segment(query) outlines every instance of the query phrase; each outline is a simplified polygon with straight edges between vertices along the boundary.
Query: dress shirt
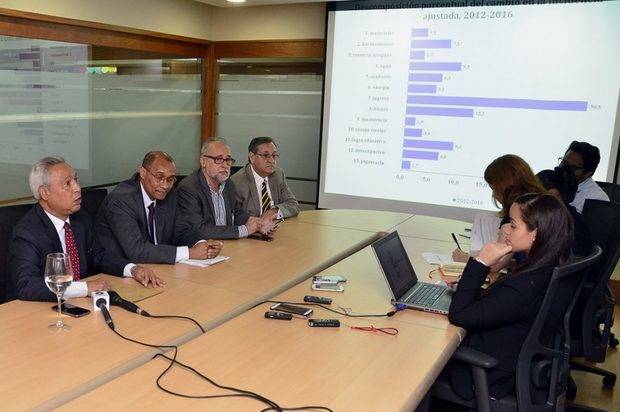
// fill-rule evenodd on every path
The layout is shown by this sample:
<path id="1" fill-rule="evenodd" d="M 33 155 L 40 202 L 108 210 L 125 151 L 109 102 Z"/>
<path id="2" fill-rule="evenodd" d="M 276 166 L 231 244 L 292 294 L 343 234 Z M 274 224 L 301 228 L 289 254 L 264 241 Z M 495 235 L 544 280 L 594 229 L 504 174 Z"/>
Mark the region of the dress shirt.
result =
<path id="1" fill-rule="evenodd" d="M 598 185 L 591 177 L 585 180 L 579 184 L 575 198 L 570 204 L 576 208 L 579 213 L 582 213 L 586 198 L 587 199 L 593 199 L 598 200 L 609 201 L 609 197 Z"/>
<path id="2" fill-rule="evenodd" d="M 214 208 L 214 219 L 217 226 L 226 226 L 226 216 L 225 201 L 222 194 L 225 186 L 225 181 L 219 185 L 217 192 L 213 190 L 209 184 L 208 186 L 210 190 Z M 239 238 L 246 237 L 248 236 L 248 229 L 244 224 L 238 227 L 239 235 L 238 233 Z M 232 224 L 234 225 L 234 215 L 232 215 L 233 220 Z"/>
<path id="3" fill-rule="evenodd" d="M 189 246 L 180 246 L 176 248 L 175 262 L 189 259 Z M 152 200 L 148 194 L 143 187 L 142 183 L 140 183 L 144 208 L 148 221 L 148 216 L 149 212 L 148 208 L 151 203 L 155 203 L 156 207 L 156 200 Z M 158 244 L 157 237 L 156 233 L 153 233 L 154 244 L 156 245 Z M 154 221 L 155 228 L 157 225 L 157 216 L 155 213 Z"/>
<path id="4" fill-rule="evenodd" d="M 276 208 L 277 212 L 276 219 L 283 219 L 283 212 L 278 208 L 274 204 L 268 180 L 269 176 L 265 177 L 260 176 L 254 169 L 252 165 L 249 166 L 252 171 L 257 189 L 258 197 L 258 210 L 262 210 L 262 184 L 265 180 L 267 190 L 270 200 L 270 208 Z"/>
<path id="5" fill-rule="evenodd" d="M 65 239 L 65 228 L 64 230 L 65 223 L 70 223 L 70 216 L 64 221 L 51 214 L 44 209 L 44 211 L 51 221 L 57 232 L 62 247 L 63 253 L 67 253 Z M 88 288 L 85 281 L 77 281 L 72 283 L 66 290 L 63 296 L 66 298 L 83 297 L 88 296 Z M 136 265 L 130 263 L 126 265 L 123 271 L 123 277 L 131 277 L 131 268 Z"/>

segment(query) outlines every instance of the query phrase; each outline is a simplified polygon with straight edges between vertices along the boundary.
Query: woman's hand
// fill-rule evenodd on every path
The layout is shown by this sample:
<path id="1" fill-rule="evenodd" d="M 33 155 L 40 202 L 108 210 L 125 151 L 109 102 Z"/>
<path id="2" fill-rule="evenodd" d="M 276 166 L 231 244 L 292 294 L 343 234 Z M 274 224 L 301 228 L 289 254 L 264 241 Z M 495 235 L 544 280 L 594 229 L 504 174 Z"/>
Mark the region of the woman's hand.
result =
<path id="1" fill-rule="evenodd" d="M 455 262 L 461 262 L 465 263 L 469 260 L 470 256 L 469 254 L 457 248 L 452 253 L 452 257 Z"/>
<path id="2" fill-rule="evenodd" d="M 503 264 L 506 265 L 510 260 L 512 253 L 512 247 L 504 243 L 497 242 L 493 242 L 484 245 L 477 258 L 484 262 L 487 266 L 492 267 L 497 267 Z"/>

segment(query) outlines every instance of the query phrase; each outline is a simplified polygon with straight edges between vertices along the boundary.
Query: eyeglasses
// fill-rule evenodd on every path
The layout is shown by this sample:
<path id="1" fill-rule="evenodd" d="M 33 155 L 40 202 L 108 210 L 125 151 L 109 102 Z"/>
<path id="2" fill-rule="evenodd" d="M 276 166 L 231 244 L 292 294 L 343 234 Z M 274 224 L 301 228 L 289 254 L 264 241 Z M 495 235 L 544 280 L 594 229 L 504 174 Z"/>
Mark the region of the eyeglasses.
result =
<path id="1" fill-rule="evenodd" d="M 142 167 L 142 168 L 152 175 L 159 184 L 163 184 L 165 183 L 169 185 L 174 185 L 174 184 L 177 180 L 176 176 L 171 176 L 167 178 L 165 176 L 161 175 L 157 175 L 153 174 L 150 170 L 143 166 Z"/>
<path id="2" fill-rule="evenodd" d="M 561 166 L 569 166 L 575 172 L 579 171 L 580 170 L 585 170 L 585 167 L 579 167 L 569 164 L 566 162 L 564 157 L 559 157 L 558 160 L 558 165 Z"/>
<path id="3" fill-rule="evenodd" d="M 265 153 L 254 153 L 255 155 L 260 157 L 265 160 L 271 159 L 276 160 L 279 158 L 279 154 L 275 153 L 271 154 Z"/>
<path id="4" fill-rule="evenodd" d="M 203 155 L 201 156 L 206 157 L 212 159 L 215 164 L 221 164 L 225 162 L 228 166 L 232 166 L 237 161 L 233 158 L 229 157 L 227 158 L 210 156 L 208 155 Z"/>

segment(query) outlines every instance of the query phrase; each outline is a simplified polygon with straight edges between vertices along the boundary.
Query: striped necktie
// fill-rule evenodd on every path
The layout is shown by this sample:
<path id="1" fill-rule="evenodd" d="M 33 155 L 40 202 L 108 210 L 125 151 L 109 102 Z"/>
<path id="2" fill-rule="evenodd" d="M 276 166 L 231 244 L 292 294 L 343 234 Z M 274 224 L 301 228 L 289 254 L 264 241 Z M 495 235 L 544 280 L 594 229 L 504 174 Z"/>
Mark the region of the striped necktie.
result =
<path id="1" fill-rule="evenodd" d="M 66 221 L 64 226 L 65 234 L 65 244 L 66 252 L 69 256 L 69 257 L 73 271 L 73 281 L 80 281 L 80 262 L 79 255 L 75 238 L 74 233 L 72 230 L 71 225 Z"/>
<path id="2" fill-rule="evenodd" d="M 269 196 L 269 194 L 267 190 L 267 181 L 268 180 L 264 179 L 261 186 L 261 215 L 263 214 L 271 208 L 271 200 Z"/>

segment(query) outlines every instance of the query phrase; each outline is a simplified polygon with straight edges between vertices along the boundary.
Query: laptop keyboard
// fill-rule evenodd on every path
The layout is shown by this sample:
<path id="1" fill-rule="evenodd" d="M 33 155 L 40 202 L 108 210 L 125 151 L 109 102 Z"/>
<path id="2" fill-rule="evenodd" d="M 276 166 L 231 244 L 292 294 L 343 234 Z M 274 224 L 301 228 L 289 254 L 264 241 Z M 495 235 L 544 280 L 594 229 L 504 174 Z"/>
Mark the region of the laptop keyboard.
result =
<path id="1" fill-rule="evenodd" d="M 443 292 L 444 288 L 434 286 L 436 285 L 427 284 L 422 284 L 415 293 L 407 299 L 407 303 L 423 306 L 429 306 L 436 302 L 440 296 Z"/>

